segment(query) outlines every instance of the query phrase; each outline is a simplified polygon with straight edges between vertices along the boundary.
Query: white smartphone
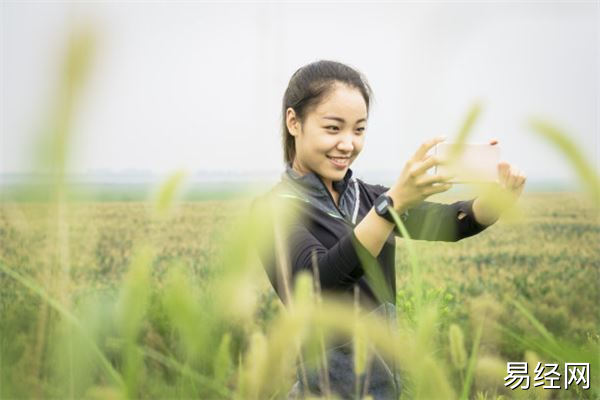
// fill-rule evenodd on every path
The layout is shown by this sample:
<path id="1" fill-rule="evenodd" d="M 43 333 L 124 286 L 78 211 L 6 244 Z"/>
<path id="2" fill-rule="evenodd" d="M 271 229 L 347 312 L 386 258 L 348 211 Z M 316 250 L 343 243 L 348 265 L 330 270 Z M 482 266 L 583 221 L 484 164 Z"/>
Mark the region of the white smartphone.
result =
<path id="1" fill-rule="evenodd" d="M 435 167 L 435 174 L 448 175 L 453 175 L 454 179 L 448 182 L 453 183 L 489 183 L 498 181 L 498 174 L 497 167 L 500 157 L 500 150 L 498 145 L 482 144 L 464 144 L 458 156 L 453 161 L 451 155 L 454 143 L 440 143 L 435 146 L 435 156 L 445 163 Z"/>

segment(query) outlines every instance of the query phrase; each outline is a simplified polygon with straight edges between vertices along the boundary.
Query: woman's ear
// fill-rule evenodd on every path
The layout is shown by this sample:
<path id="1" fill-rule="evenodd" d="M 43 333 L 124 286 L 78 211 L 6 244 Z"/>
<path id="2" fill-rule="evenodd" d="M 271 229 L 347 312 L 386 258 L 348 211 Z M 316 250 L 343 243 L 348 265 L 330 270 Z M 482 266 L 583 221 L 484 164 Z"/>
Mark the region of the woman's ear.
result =
<path id="1" fill-rule="evenodd" d="M 300 122 L 297 118 L 295 111 L 290 107 L 288 107 L 286 111 L 286 123 L 288 130 L 292 136 L 297 137 L 300 131 Z"/>

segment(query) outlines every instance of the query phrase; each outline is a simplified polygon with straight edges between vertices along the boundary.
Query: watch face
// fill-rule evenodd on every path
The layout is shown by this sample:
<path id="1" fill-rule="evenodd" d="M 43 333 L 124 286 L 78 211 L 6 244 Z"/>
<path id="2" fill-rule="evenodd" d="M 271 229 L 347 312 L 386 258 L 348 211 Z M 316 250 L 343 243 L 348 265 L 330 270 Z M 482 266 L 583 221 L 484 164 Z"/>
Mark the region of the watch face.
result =
<path id="1" fill-rule="evenodd" d="M 375 205 L 376 212 L 380 215 L 383 215 L 387 213 L 387 209 L 390 204 L 389 199 L 385 196 L 381 196 L 383 197 L 378 198 Z"/>

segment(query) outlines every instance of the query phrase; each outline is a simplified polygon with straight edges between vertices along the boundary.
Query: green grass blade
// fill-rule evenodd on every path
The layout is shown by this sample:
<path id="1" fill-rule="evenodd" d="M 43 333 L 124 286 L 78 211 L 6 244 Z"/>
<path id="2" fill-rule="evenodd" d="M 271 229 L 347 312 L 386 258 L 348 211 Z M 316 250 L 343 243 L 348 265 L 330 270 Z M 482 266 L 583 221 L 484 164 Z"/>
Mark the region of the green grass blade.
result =
<path id="1" fill-rule="evenodd" d="M 462 391 L 460 398 L 462 400 L 468 400 L 474 373 L 477 357 L 478 351 L 483 329 L 483 325 L 480 324 L 476 332 L 472 347 L 470 359 L 468 364 Z"/>
<path id="2" fill-rule="evenodd" d="M 166 356 L 157 351 L 147 347 L 143 347 L 138 350 L 146 357 L 156 361 L 188 377 L 204 387 L 208 387 L 216 393 L 226 398 L 232 398 L 232 393 L 228 388 L 218 384 L 212 379 L 192 370 L 187 366 L 182 364 L 172 357 Z"/>
<path id="3" fill-rule="evenodd" d="M 481 113 L 482 107 L 479 102 L 475 102 L 471 107 L 468 112 L 453 142 L 454 145 L 450 151 L 450 160 L 456 160 L 460 155 L 463 149 L 469 135 L 472 131 L 472 129 L 479 116 Z"/>
<path id="4" fill-rule="evenodd" d="M 423 298 L 423 287 L 418 258 L 414 244 L 406 228 L 397 213 L 393 208 L 390 208 L 390 212 L 405 241 L 408 251 L 411 268 L 412 278 L 413 280 L 412 285 L 413 293 L 415 297 L 415 307 L 417 312 L 421 309 Z"/>
<path id="5" fill-rule="evenodd" d="M 118 371 L 115 370 L 109 361 L 95 343 L 88 335 L 84 327 L 76 317 L 65 308 L 57 301 L 51 297 L 41 288 L 29 279 L 23 276 L 0 263 L 0 270 L 36 294 L 78 329 L 80 333 L 86 340 L 98 357 L 103 366 L 109 374 L 120 387 L 125 389 L 125 383 Z"/>
<path id="6" fill-rule="evenodd" d="M 161 187 L 160 187 L 155 200 L 155 210 L 159 217 L 165 217 L 171 208 L 176 198 L 178 191 L 186 176 L 183 171 L 178 171 L 171 175 Z"/>
<path id="7" fill-rule="evenodd" d="M 550 343 L 557 345 L 556 341 L 552 334 L 548 331 L 542 323 L 533 316 L 533 314 L 528 311 L 525 307 L 515 300 L 511 300 L 511 302 L 517 309 L 517 310 L 527 318 L 541 335 Z"/>
<path id="8" fill-rule="evenodd" d="M 567 159 L 579 177 L 588 193 L 589 193 L 596 206 L 600 207 L 600 177 L 593 167 L 585 158 L 577 146 L 569 137 L 565 132 L 553 125 L 541 119 L 536 118 L 532 118 L 529 123 L 530 127 L 536 132 L 557 148 Z"/>

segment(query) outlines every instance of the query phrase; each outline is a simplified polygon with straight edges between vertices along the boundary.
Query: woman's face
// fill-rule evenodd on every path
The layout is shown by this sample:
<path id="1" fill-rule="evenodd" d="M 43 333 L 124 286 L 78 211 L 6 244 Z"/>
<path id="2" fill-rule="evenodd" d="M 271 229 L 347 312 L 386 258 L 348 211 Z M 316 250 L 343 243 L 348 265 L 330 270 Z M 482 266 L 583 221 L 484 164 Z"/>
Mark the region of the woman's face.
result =
<path id="1" fill-rule="evenodd" d="M 337 82 L 331 90 L 316 107 L 309 111 L 302 124 L 297 118 L 293 109 L 289 107 L 286 112 L 286 121 L 289 131 L 295 138 L 296 155 L 292 167 L 303 175 L 312 171 L 319 175 L 329 187 L 332 181 L 342 180 L 349 167 L 361 151 L 363 146 L 366 128 L 367 110 L 366 104 L 359 90 Z"/>

